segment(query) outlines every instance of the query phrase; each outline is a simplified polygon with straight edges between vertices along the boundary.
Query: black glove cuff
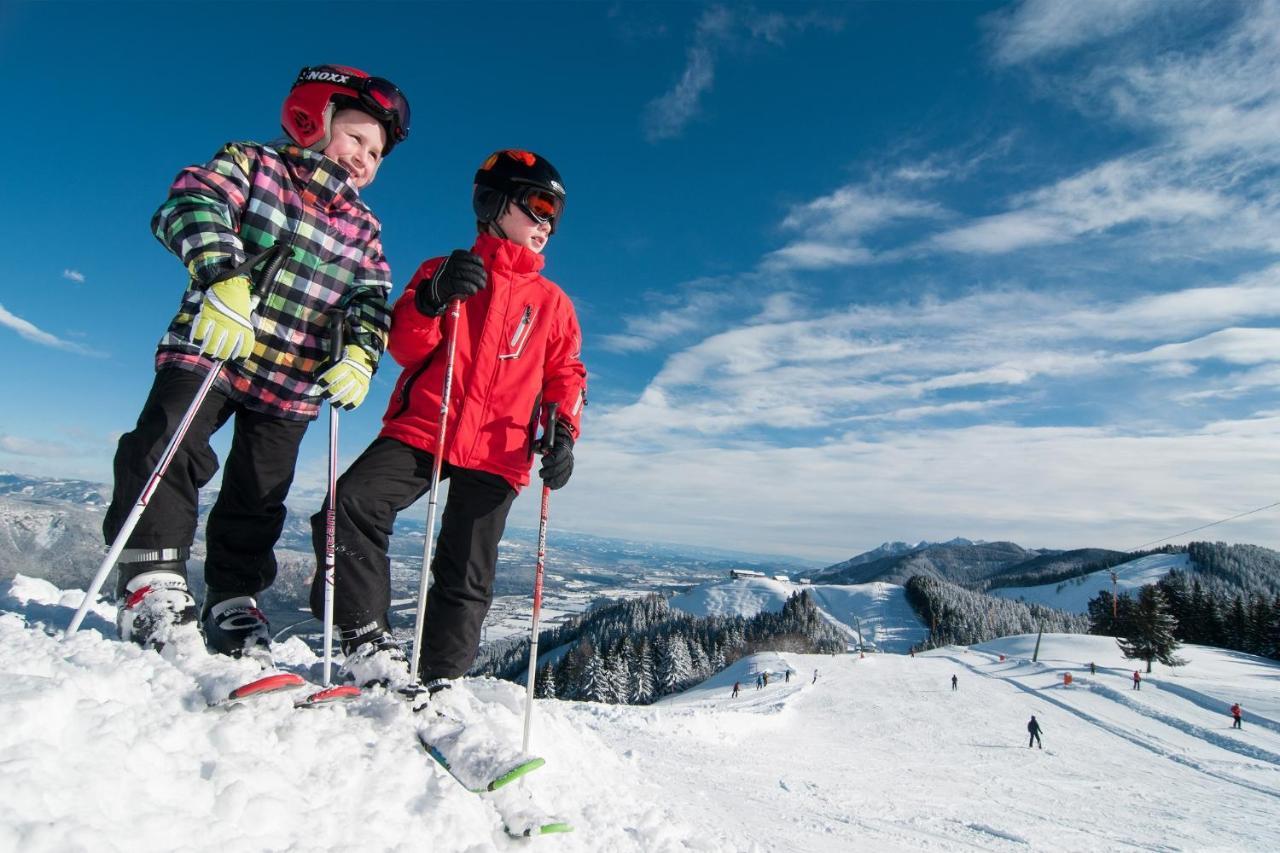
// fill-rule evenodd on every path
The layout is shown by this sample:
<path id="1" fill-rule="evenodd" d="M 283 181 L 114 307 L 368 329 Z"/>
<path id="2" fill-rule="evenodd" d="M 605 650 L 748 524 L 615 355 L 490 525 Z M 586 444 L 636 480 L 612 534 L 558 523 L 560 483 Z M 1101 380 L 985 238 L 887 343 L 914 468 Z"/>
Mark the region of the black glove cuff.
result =
<path id="1" fill-rule="evenodd" d="M 433 298 L 435 275 L 431 279 L 421 281 L 415 292 L 415 306 L 419 312 L 426 316 L 433 317 L 439 317 L 446 311 L 446 305 L 438 302 Z"/>

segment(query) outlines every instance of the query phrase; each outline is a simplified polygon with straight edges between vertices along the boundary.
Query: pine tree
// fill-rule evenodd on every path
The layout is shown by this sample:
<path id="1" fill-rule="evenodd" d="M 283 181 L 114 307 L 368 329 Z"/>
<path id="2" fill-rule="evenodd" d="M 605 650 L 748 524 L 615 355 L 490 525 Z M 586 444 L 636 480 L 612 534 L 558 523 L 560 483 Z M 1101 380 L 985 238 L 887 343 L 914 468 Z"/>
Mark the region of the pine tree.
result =
<path id="1" fill-rule="evenodd" d="M 637 660 L 632 669 L 632 701 L 641 704 L 649 704 L 655 697 L 655 673 L 653 649 L 649 640 L 646 636 L 641 642 L 636 656 Z"/>
<path id="2" fill-rule="evenodd" d="M 602 702 L 609 702 L 610 688 L 606 663 L 600 654 L 593 654 L 587 663 L 583 676 L 581 698 L 587 701 Z"/>
<path id="3" fill-rule="evenodd" d="M 557 694 L 554 669 L 549 662 L 542 669 L 537 672 L 535 683 L 535 698 L 555 699 Z"/>
<path id="4" fill-rule="evenodd" d="M 615 654 L 610 658 L 608 671 L 610 702 L 621 704 L 628 704 L 632 701 L 631 684 L 630 643 L 624 638 L 620 643 L 619 648 Z"/>
<path id="5" fill-rule="evenodd" d="M 659 651 L 657 677 L 659 695 L 664 695 L 678 691 L 690 678 L 692 665 L 689 658 L 688 645 L 682 635 L 675 633 L 662 638 L 659 642 Z"/>
<path id="6" fill-rule="evenodd" d="M 1147 673 L 1151 672 L 1153 659 L 1169 666 L 1180 666 L 1186 662 L 1174 656 L 1179 644 L 1175 637 L 1177 625 L 1160 589 L 1155 585 L 1146 585 L 1141 588 L 1128 635 L 1116 640 L 1127 659 L 1139 659 L 1147 661 Z"/>

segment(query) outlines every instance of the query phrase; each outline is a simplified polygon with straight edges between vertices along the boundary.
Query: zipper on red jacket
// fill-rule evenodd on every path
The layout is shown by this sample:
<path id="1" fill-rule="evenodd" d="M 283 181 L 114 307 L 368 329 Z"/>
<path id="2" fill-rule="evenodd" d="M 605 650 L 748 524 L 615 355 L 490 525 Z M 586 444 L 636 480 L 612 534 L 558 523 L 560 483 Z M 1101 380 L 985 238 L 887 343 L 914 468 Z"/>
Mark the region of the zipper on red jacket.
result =
<path id="1" fill-rule="evenodd" d="M 515 359 L 520 356 L 529 337 L 533 315 L 533 305 L 526 305 L 525 309 L 514 333 L 509 342 L 509 347 L 513 352 L 499 354 L 499 360 Z"/>
<path id="2" fill-rule="evenodd" d="M 394 420 L 403 414 L 409 406 L 410 394 L 413 386 L 430 365 L 435 353 L 433 351 L 424 361 L 422 365 L 406 378 L 400 389 L 400 407 L 387 419 Z"/>

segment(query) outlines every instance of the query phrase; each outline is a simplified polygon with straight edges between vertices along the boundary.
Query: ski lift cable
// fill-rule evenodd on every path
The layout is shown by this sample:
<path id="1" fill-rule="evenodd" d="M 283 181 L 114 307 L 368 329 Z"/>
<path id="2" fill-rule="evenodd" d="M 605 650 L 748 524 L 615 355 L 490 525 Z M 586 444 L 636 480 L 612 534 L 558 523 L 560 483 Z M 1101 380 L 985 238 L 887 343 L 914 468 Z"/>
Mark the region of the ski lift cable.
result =
<path id="1" fill-rule="evenodd" d="M 1280 500 L 1267 505 L 1250 510 L 1178 533 L 1127 549 L 1129 551 L 1136 551 L 1140 549 L 1218 525 L 1230 521 L 1280 506 Z"/>

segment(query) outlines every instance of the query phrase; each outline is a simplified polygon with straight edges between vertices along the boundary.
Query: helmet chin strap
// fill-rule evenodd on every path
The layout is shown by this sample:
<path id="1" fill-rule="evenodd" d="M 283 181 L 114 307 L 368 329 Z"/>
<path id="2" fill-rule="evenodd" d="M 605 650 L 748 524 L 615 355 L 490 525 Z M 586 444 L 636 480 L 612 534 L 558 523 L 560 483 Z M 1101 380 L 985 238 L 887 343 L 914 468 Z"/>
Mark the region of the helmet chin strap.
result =
<path id="1" fill-rule="evenodd" d="M 489 229 L 494 236 L 498 236 L 502 239 L 510 239 L 498 222 L 498 218 L 495 218 L 488 223 Z M 511 202 L 504 195 L 504 201 L 501 207 L 502 212 L 505 213 L 510 206 Z"/>

